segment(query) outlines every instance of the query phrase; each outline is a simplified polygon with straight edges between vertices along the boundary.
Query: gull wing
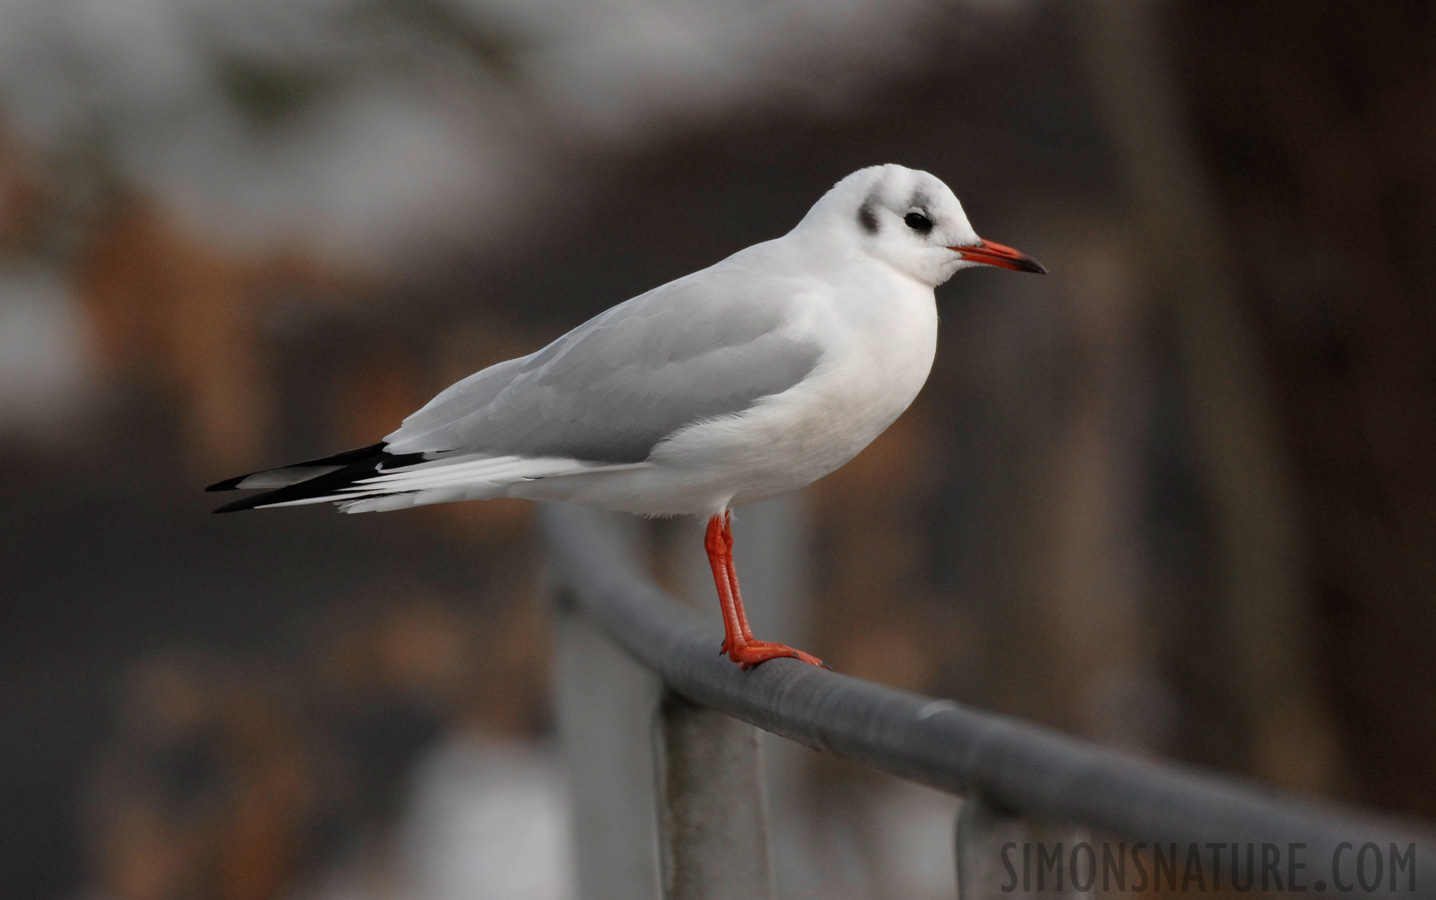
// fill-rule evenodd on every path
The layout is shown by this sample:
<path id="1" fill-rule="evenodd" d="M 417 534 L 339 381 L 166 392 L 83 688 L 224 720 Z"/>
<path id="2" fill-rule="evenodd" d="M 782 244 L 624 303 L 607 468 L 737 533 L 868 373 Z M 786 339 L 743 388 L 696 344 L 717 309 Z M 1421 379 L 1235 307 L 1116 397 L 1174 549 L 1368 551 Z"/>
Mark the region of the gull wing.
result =
<path id="1" fill-rule="evenodd" d="M 531 355 L 492 366 L 444 390 L 385 439 L 388 453 L 570 459 L 595 464 L 630 464 L 644 461 L 660 441 L 687 425 L 743 411 L 759 399 L 785 391 L 803 379 L 817 364 L 822 348 L 789 326 L 800 287 L 790 280 L 757 278 L 747 265 L 719 265 L 660 287 L 612 308 Z"/>
<path id="2" fill-rule="evenodd" d="M 266 488 L 267 492 L 225 505 L 215 512 L 333 502 L 349 513 L 502 495 L 503 486 L 524 481 L 642 466 L 658 443 L 688 425 L 743 411 L 762 398 L 791 389 L 817 365 L 822 347 L 792 325 L 804 282 L 764 276 L 751 248 L 718 265 L 668 284 L 612 308 L 531 355 L 493 365 L 443 391 L 382 442 L 334 456 L 230 479 L 211 486 L 211 490 Z"/>

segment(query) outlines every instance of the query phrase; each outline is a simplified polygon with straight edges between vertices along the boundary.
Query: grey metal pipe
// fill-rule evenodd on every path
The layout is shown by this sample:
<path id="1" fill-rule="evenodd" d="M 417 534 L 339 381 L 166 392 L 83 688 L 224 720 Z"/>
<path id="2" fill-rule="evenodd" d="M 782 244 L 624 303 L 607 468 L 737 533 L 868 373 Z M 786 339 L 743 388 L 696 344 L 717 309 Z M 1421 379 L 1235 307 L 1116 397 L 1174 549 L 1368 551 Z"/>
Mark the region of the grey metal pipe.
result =
<path id="1" fill-rule="evenodd" d="M 720 632 L 680 607 L 639 571 L 597 513 L 581 508 L 543 507 L 539 520 L 552 567 L 581 613 L 676 692 L 694 702 L 798 742 L 954 794 L 979 794 L 996 809 L 1045 821 L 1078 824 L 1130 841 L 1184 845 L 1276 845 L 1284 855 L 1292 844 L 1302 844 L 1308 886 L 1321 879 L 1329 892 L 1355 882 L 1356 851 L 1367 843 L 1414 852 L 1415 892 L 1408 891 L 1404 868 L 1396 894 L 1436 898 L 1436 841 L 1431 826 L 1395 822 L 1276 794 L 1262 786 L 1109 749 L 1009 717 L 971 710 L 953 701 L 927 697 L 781 659 L 744 672 L 717 654 Z M 1328 863 L 1335 858 L 1342 868 L 1333 874 Z"/>

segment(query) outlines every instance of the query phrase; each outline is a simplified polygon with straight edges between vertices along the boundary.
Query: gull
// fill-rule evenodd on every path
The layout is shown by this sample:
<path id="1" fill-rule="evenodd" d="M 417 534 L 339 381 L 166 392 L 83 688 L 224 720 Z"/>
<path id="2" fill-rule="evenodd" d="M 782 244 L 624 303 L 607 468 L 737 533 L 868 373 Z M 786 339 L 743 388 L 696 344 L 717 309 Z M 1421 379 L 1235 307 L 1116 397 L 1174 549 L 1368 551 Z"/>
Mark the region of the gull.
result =
<path id="1" fill-rule="evenodd" d="M 953 191 L 929 173 L 891 164 L 860 169 L 831 187 L 791 231 L 614 306 L 532 354 L 487 367 L 442 391 L 381 441 L 359 449 L 232 478 L 208 490 L 263 489 L 214 512 L 332 503 L 347 513 L 383 511 L 434 503 L 507 497 L 585 504 L 652 517 L 707 516 L 705 543 L 726 631 L 720 651 L 744 669 L 781 656 L 823 666 L 818 658 L 783 644 L 756 640 L 748 626 L 732 555 L 731 508 L 800 489 L 845 464 L 887 428 L 911 403 L 925 383 L 935 356 L 938 319 L 934 290 L 961 269 L 982 266 L 1045 274 L 1044 266 L 1019 251 L 978 237 Z"/>

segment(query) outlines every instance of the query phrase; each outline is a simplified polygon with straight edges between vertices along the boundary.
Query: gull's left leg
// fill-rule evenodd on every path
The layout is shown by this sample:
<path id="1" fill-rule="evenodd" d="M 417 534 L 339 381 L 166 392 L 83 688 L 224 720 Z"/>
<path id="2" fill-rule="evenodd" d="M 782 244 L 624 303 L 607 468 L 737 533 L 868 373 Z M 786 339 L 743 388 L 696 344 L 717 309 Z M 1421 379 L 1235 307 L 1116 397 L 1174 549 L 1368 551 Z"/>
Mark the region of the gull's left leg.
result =
<path id="1" fill-rule="evenodd" d="M 726 511 L 709 519 L 705 543 L 722 609 L 725 627 L 725 638 L 720 651 L 744 669 L 777 657 L 792 657 L 813 665 L 827 667 L 820 659 L 780 643 L 755 640 L 748 624 L 740 593 L 732 552 L 731 513 Z"/>

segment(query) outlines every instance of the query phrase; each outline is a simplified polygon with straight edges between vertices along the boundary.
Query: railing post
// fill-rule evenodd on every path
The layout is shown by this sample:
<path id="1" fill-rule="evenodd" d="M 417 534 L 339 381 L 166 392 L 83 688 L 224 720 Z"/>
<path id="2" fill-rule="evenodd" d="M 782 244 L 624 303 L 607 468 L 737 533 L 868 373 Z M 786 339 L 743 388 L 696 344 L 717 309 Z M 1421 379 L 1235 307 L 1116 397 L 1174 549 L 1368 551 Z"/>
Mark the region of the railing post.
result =
<path id="1" fill-rule="evenodd" d="M 654 732 L 658 764 L 660 841 L 664 900 L 770 900 L 774 894 L 769 854 L 769 828 L 762 781 L 762 767 L 756 728 L 719 713 L 699 707 L 670 692 L 660 701 Z"/>
<path id="2" fill-rule="evenodd" d="M 765 768 L 758 729 L 670 694 L 662 699 L 654 735 L 659 770 L 660 840 L 665 900 L 724 900 L 738 897 L 765 900 L 774 896 L 774 880 L 770 856 L 771 831 L 766 800 Z M 797 640 L 794 618 L 801 555 L 791 550 L 799 529 L 791 502 L 786 499 L 744 508 L 738 524 L 742 579 L 750 600 L 750 614 L 760 635 L 781 631 L 788 640 Z M 701 551 L 701 522 L 668 523 L 669 541 L 677 541 L 679 563 L 672 575 L 683 587 L 679 595 L 683 603 L 716 623 L 717 608 L 711 571 Z"/>
<path id="3" fill-rule="evenodd" d="M 957 871 L 957 893 L 959 900 L 994 900 L 1033 895 L 1055 898 L 1085 898 L 1092 896 L 1092 890 L 1078 890 L 1072 885 L 1069 851 L 1074 843 L 1087 838 L 1078 830 L 1042 825 L 1010 815 L 976 792 L 964 796 L 955 827 L 955 859 Z M 1042 870 L 1040 853 L 1061 854 L 1063 858 L 1056 868 Z"/>
<path id="4" fill-rule="evenodd" d="M 564 585 L 554 582 L 553 615 L 556 721 L 569 781 L 576 895 L 584 900 L 636 900 L 659 897 L 659 874 L 654 755 L 650 736 L 660 689 L 658 679 L 628 656 L 574 609 Z M 637 543 L 635 521 L 615 515 L 607 525 L 626 532 L 630 544 Z"/>

